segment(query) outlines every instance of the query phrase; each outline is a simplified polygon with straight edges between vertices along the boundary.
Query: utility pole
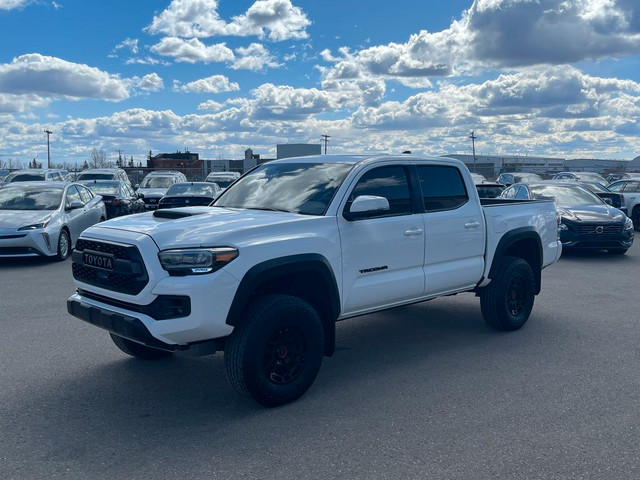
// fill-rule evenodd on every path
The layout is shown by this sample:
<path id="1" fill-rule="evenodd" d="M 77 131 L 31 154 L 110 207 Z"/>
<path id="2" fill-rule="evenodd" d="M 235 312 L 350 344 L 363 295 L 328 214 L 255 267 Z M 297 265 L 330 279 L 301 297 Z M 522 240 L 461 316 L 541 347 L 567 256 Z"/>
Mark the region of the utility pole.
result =
<path id="1" fill-rule="evenodd" d="M 326 134 L 324 134 L 320 136 L 323 138 L 324 144 L 324 153 L 326 156 L 327 152 L 327 146 L 330 136 Z"/>
<path id="2" fill-rule="evenodd" d="M 51 168 L 50 155 L 50 148 L 49 137 L 53 132 L 49 130 L 45 129 L 44 132 L 46 133 L 47 137 L 47 157 L 48 161 L 47 164 L 47 168 Z"/>
<path id="3" fill-rule="evenodd" d="M 473 165 L 474 169 L 473 170 L 475 174 L 476 172 L 476 162 L 475 143 L 475 139 L 478 138 L 474 135 L 474 131 L 472 131 L 469 138 L 473 139 L 472 140 L 473 161 Z"/>

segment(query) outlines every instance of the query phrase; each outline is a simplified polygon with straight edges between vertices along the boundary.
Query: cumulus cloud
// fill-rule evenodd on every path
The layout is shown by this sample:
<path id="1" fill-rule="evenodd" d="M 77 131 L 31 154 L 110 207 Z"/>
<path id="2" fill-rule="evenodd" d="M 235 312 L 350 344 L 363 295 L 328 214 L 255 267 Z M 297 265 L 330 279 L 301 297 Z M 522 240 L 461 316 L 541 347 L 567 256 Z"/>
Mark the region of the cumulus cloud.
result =
<path id="1" fill-rule="evenodd" d="M 184 84 L 176 80 L 174 80 L 173 90 L 186 93 L 215 93 L 235 91 L 241 90 L 239 84 L 235 82 L 230 82 L 228 78 L 222 75 L 215 75 Z"/>
<path id="2" fill-rule="evenodd" d="M 120 101 L 128 98 L 127 83 L 118 77 L 86 65 L 69 62 L 58 58 L 36 54 L 26 54 L 13 59 L 11 63 L 0 64 L 0 93 L 19 95 L 33 94 L 43 97 L 63 97 L 72 99 L 93 98 L 111 101 Z"/>
<path id="3" fill-rule="evenodd" d="M 510 68 L 548 64 L 557 65 L 597 59 L 640 54 L 640 3 L 633 0 L 499 0 L 474 0 L 473 5 L 445 30 L 433 33 L 424 30 L 410 36 L 407 42 L 375 46 L 355 52 L 343 48 L 335 55 L 329 51 L 321 52 L 324 60 L 335 64 L 330 74 L 334 78 L 350 79 L 366 75 L 374 75 L 397 80 L 408 86 L 429 86 L 425 78 L 449 76 L 491 68 Z"/>
<path id="4" fill-rule="evenodd" d="M 217 12 L 218 6 L 218 0 L 173 0 L 165 10 L 153 18 L 152 22 L 145 30 L 151 34 L 162 34 L 173 37 L 196 38 L 205 38 L 215 36 L 256 36 L 276 41 L 307 38 L 306 28 L 311 23 L 301 9 L 292 5 L 291 0 L 258 0 L 243 14 L 233 17 L 230 22 L 223 20 Z"/>
<path id="5" fill-rule="evenodd" d="M 16 95 L 0 93 L 0 113 L 18 113 L 28 111 L 37 108 L 45 107 L 50 104 L 50 100 L 34 94 Z"/>
<path id="6" fill-rule="evenodd" d="M 138 43 L 138 39 L 127 38 L 113 48 L 115 52 L 116 52 L 122 49 L 128 49 L 132 54 L 136 55 L 139 51 Z"/>
<path id="7" fill-rule="evenodd" d="M 201 62 L 207 63 L 222 62 L 232 62 L 235 58 L 232 50 L 227 47 L 225 43 L 216 44 L 208 46 L 196 38 L 186 40 L 176 37 L 167 37 L 162 39 L 159 43 L 151 47 L 151 51 L 159 55 L 171 57 L 180 62 L 192 63 Z"/>
<path id="8" fill-rule="evenodd" d="M 151 73 L 146 75 L 141 78 L 137 77 L 133 77 L 132 84 L 136 89 L 141 90 L 147 92 L 156 92 L 162 90 L 164 87 L 164 83 L 162 79 L 159 75 L 155 73 Z"/>
<path id="9" fill-rule="evenodd" d="M 0 0 L 0 10 L 11 10 L 13 9 L 22 8 L 30 3 L 32 3 L 32 0 Z"/>
<path id="10" fill-rule="evenodd" d="M 199 110 L 210 111 L 218 111 L 222 109 L 224 105 L 222 103 L 216 102 L 212 100 L 209 100 L 198 105 L 197 109 Z"/>
<path id="11" fill-rule="evenodd" d="M 268 68 L 276 68 L 281 66 L 263 45 L 255 43 L 251 43 L 247 48 L 240 47 L 235 50 L 238 55 L 233 63 L 232 68 L 237 70 L 242 69 L 256 71 L 260 71 Z"/>

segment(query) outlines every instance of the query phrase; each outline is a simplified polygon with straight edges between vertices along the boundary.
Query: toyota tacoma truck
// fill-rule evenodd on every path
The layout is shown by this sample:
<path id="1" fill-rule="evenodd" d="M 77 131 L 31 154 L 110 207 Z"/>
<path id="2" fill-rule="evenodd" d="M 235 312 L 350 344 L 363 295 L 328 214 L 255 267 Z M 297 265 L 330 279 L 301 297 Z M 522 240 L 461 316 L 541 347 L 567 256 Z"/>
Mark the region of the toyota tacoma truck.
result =
<path id="1" fill-rule="evenodd" d="M 541 270 L 558 260 L 562 248 L 558 236 L 559 217 L 553 201 L 480 200 L 468 169 L 459 160 L 408 155 L 390 156 L 323 156 L 281 159 L 262 164 L 239 179 L 209 206 L 161 210 L 113 219 L 83 231 L 72 255 L 72 268 L 76 291 L 67 301 L 68 313 L 109 332 L 114 344 L 125 353 L 141 359 L 159 359 L 177 353 L 204 355 L 222 351 L 228 380 L 234 390 L 268 407 L 291 402 L 306 392 L 316 378 L 324 356 L 331 356 L 335 348 L 335 322 L 382 310 L 464 292 L 477 294 L 485 323 L 498 330 L 517 330 L 527 322 L 541 285 Z"/>

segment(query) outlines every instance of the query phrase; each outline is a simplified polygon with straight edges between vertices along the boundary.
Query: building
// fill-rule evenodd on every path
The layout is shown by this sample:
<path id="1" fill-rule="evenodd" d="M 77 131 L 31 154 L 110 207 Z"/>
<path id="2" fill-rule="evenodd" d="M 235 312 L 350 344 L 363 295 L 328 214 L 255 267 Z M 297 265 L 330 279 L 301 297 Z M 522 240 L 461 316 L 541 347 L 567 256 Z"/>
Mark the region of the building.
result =
<path id="1" fill-rule="evenodd" d="M 320 144 L 277 144 L 277 159 L 295 157 L 300 156 L 319 155 L 322 153 Z"/>
<path id="2" fill-rule="evenodd" d="M 561 158 L 545 157 L 509 155 L 478 155 L 474 156 L 469 154 L 449 154 L 443 156 L 460 160 L 466 164 L 470 171 L 481 174 L 488 178 L 496 178 L 501 172 L 513 172 L 522 171 L 548 175 L 565 170 L 565 159 Z"/>

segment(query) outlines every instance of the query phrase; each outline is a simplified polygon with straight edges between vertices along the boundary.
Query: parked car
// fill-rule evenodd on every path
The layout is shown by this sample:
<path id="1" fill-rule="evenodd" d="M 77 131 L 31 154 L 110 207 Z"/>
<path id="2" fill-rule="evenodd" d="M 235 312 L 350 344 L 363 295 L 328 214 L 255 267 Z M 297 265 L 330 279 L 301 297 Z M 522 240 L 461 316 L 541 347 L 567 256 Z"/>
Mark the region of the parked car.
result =
<path id="1" fill-rule="evenodd" d="M 513 173 L 501 173 L 496 180 L 496 182 L 507 186 L 517 183 L 525 182 L 541 181 L 542 179 L 538 174 L 527 172 L 515 172 Z"/>
<path id="2" fill-rule="evenodd" d="M 147 174 L 138 187 L 137 192 L 142 194 L 146 209 L 151 210 L 156 209 L 159 201 L 173 184 L 187 181 L 186 177 L 182 172 L 162 171 L 156 171 Z"/>
<path id="3" fill-rule="evenodd" d="M 470 174 L 474 184 L 476 184 L 487 181 L 487 178 L 483 175 L 477 173 L 471 172 Z"/>
<path id="4" fill-rule="evenodd" d="M 122 181 L 128 184 L 131 184 L 128 176 L 124 170 L 119 168 L 99 168 L 95 169 L 90 169 L 84 170 L 78 174 L 76 180 L 82 182 L 89 180 L 117 180 Z"/>
<path id="5" fill-rule="evenodd" d="M 608 186 L 610 191 L 623 194 L 625 199 L 628 215 L 633 221 L 636 230 L 640 230 L 640 178 L 630 178 L 632 179 L 620 180 Z"/>
<path id="6" fill-rule="evenodd" d="M 607 180 L 599 174 L 594 172 L 560 172 L 552 177 L 553 180 L 567 180 L 590 181 L 599 183 L 604 186 L 607 186 L 608 184 Z"/>
<path id="7" fill-rule="evenodd" d="M 210 172 L 205 179 L 206 182 L 215 182 L 223 191 L 240 177 L 240 173 L 236 172 Z"/>
<path id="8" fill-rule="evenodd" d="M 172 208 L 190 206 L 199 206 L 208 205 L 220 194 L 221 190 L 217 183 L 207 182 L 183 182 L 176 183 L 169 188 L 164 197 L 161 198 L 158 204 L 158 209 L 167 208 Z"/>
<path id="9" fill-rule="evenodd" d="M 505 186 L 499 183 L 486 181 L 484 182 L 476 183 L 476 187 L 478 194 L 480 198 L 495 198 L 499 196 L 505 188 Z"/>
<path id="10" fill-rule="evenodd" d="M 561 218 L 561 224 L 559 228 L 563 249 L 593 249 L 606 250 L 611 254 L 624 254 L 631 247 L 634 237 L 634 230 L 632 221 L 621 211 L 609 205 L 599 197 L 580 184 L 572 182 L 559 182 L 549 181 L 529 184 L 515 184 L 509 187 L 501 194 L 501 198 L 514 199 L 554 199 Z"/>
<path id="11" fill-rule="evenodd" d="M 5 177 L 10 173 L 10 170 L 6 169 L 0 169 L 0 182 L 3 182 Z"/>
<path id="12" fill-rule="evenodd" d="M 52 257 L 58 260 L 64 260 L 69 256 L 81 232 L 93 225 L 106 219 L 106 210 L 101 196 L 95 195 L 83 185 L 67 182 L 16 182 L 3 185 L 0 189 L 0 257 L 20 257 L 39 256 Z"/>
<path id="13" fill-rule="evenodd" d="M 640 173 L 626 172 L 617 172 L 615 173 L 610 174 L 606 177 L 606 181 L 610 184 L 611 184 L 619 180 L 636 178 L 640 177 Z"/>
<path id="14" fill-rule="evenodd" d="M 105 204 L 108 219 L 124 215 L 136 213 L 140 213 L 145 211 L 145 205 L 142 199 L 142 194 L 138 194 L 128 183 L 118 180 L 89 180 L 80 182 L 90 188 L 94 193 L 102 196 Z"/>
<path id="15" fill-rule="evenodd" d="M 591 182 L 579 181 L 578 183 L 597 195 L 607 203 L 609 203 L 616 208 L 620 209 L 626 216 L 628 213 L 627 207 L 624 195 L 620 193 L 613 192 L 606 187 L 597 182 Z"/>
<path id="16" fill-rule="evenodd" d="M 12 172 L 5 177 L 4 182 L 8 183 L 28 181 L 58 181 L 62 182 L 65 181 L 65 171 L 56 169 L 23 169 Z"/>

